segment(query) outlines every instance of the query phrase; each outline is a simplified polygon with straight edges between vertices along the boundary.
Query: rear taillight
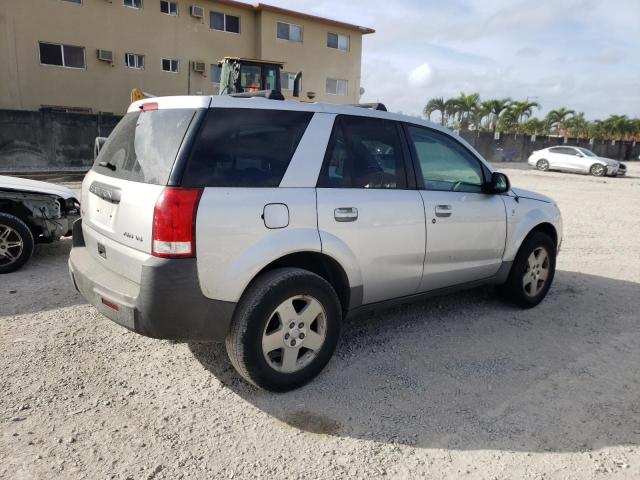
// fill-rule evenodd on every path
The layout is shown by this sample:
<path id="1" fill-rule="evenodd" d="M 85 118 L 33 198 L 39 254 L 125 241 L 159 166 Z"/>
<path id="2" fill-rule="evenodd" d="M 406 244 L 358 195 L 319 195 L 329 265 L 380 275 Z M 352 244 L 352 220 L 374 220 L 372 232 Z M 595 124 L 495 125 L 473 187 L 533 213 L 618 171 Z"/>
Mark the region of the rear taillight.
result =
<path id="1" fill-rule="evenodd" d="M 195 227 L 197 208 L 203 189 L 196 189 L 173 187 L 167 187 L 162 192 L 155 205 L 153 221 L 152 252 L 153 256 L 168 258 L 182 258 L 195 256 Z"/>

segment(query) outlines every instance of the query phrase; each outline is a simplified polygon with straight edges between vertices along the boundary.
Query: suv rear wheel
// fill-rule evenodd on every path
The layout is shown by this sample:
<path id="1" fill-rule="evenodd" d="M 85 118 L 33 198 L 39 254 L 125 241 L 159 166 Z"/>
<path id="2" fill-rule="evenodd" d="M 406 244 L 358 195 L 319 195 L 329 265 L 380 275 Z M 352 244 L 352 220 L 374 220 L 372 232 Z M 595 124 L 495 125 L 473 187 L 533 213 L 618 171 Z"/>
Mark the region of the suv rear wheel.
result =
<path id="1" fill-rule="evenodd" d="M 34 247 L 34 238 L 29 228 L 22 220 L 15 216 L 4 213 L 0 213 L 0 274 L 9 273 L 17 270 L 23 266 L 32 255 Z"/>
<path id="2" fill-rule="evenodd" d="M 321 277 L 305 270 L 294 268 L 281 268 L 267 272 L 256 279 L 243 295 L 226 338 L 226 349 L 232 364 L 241 376 L 258 387 L 272 391 L 286 391 L 299 387 L 314 378 L 326 365 L 334 352 L 339 336 L 342 316 L 339 299 L 331 285 Z"/>
<path id="3" fill-rule="evenodd" d="M 499 294 L 506 301 L 515 304 L 523 308 L 531 308 L 540 303 L 546 295 L 554 278 L 556 259 L 556 246 L 549 236 L 541 232 L 533 232 L 526 238 L 517 254 L 506 282 L 498 287 Z"/>

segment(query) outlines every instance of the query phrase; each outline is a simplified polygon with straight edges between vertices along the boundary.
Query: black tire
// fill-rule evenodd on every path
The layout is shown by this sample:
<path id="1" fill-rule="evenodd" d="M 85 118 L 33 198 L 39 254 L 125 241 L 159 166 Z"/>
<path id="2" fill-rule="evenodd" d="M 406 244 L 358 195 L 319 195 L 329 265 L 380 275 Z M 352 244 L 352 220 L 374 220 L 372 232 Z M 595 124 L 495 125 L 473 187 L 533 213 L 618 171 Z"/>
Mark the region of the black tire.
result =
<path id="1" fill-rule="evenodd" d="M 607 171 L 606 167 L 600 164 L 596 163 L 597 164 L 593 164 L 590 168 L 590 174 L 597 177 L 601 177 L 605 176 Z"/>
<path id="2" fill-rule="evenodd" d="M 321 277 L 306 270 L 295 268 L 279 268 L 265 273 L 252 282 L 243 295 L 238 305 L 225 342 L 230 361 L 240 375 L 249 382 L 256 386 L 269 391 L 282 392 L 300 387 L 318 375 L 328 362 L 333 354 L 339 338 L 342 318 L 342 311 L 338 297 L 331 285 Z M 266 359 L 262 348 L 263 334 L 273 320 L 272 312 L 287 299 L 301 295 L 310 296 L 317 300 L 324 310 L 324 340 L 321 347 L 314 353 L 315 357 L 300 370 L 290 373 L 284 373 L 273 368 Z M 285 353 L 283 349 L 283 363 Z"/>
<path id="3" fill-rule="evenodd" d="M 547 235 L 541 232 L 532 232 L 525 240 L 521 246 L 517 254 L 506 282 L 498 287 L 498 292 L 501 298 L 505 301 L 526 309 L 531 308 L 539 304 L 545 297 L 552 283 L 555 274 L 556 258 L 556 246 L 552 239 Z M 537 294 L 533 295 L 528 291 L 523 284 L 525 274 L 528 273 L 529 264 L 528 260 L 531 254 L 540 248 L 544 249 L 548 256 L 548 272 L 547 277 Z"/>
<path id="4" fill-rule="evenodd" d="M 539 159 L 536 164 L 536 168 L 541 171 L 548 171 L 549 169 L 549 162 L 545 159 Z"/>
<path id="5" fill-rule="evenodd" d="M 13 272 L 19 269 L 28 261 L 32 254 L 34 249 L 34 237 L 28 226 L 19 217 L 5 213 L 0 213 L 0 237 L 5 233 L 10 231 L 7 239 L 0 238 L 0 274 L 4 274 Z M 9 242 L 14 243 L 20 241 L 22 244 L 21 248 L 15 247 L 8 247 Z M 13 260 L 6 256 L 7 252 L 13 256 Z"/>

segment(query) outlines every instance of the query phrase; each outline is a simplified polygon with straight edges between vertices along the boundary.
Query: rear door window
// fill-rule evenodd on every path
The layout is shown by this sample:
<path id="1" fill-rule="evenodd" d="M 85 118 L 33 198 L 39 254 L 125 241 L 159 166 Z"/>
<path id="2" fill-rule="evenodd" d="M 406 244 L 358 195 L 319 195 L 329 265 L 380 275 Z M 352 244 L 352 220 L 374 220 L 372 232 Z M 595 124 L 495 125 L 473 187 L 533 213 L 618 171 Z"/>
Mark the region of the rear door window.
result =
<path id="1" fill-rule="evenodd" d="M 163 109 L 152 111 L 127 113 L 114 129 L 102 148 L 93 166 L 93 170 L 107 176 L 149 184 L 166 185 L 175 161 L 179 149 L 195 113 L 194 109 Z"/>
<path id="2" fill-rule="evenodd" d="M 350 116 L 341 116 L 337 118 L 318 182 L 318 187 L 331 188 L 403 189 L 407 187 L 404 156 L 397 125 L 391 121 L 373 118 Z"/>
<path id="3" fill-rule="evenodd" d="M 182 181 L 182 186 L 215 187 L 276 187 L 280 184 L 298 145 L 313 115 L 309 112 L 257 109 L 214 108 L 209 110 Z"/>

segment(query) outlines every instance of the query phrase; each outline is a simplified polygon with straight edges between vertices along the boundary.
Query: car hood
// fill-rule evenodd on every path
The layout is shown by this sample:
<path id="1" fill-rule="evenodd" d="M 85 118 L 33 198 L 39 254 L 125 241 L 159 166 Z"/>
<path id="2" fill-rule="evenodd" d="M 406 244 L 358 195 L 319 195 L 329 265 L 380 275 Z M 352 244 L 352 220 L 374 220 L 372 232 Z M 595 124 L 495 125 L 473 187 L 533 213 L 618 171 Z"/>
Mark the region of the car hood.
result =
<path id="1" fill-rule="evenodd" d="M 620 162 L 616 160 L 608 158 L 602 157 L 597 157 L 597 159 L 605 163 L 609 166 L 616 166 L 616 167 L 620 165 Z"/>
<path id="2" fill-rule="evenodd" d="M 26 179 L 18 177 L 0 176 L 0 190 L 12 190 L 17 191 L 39 193 L 59 196 L 64 199 L 77 198 L 73 191 L 66 187 L 50 183 Z"/>
<path id="3" fill-rule="evenodd" d="M 554 203 L 551 198 L 539 193 L 532 191 L 520 188 L 511 188 L 512 192 L 519 197 L 551 203 Z"/>

